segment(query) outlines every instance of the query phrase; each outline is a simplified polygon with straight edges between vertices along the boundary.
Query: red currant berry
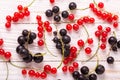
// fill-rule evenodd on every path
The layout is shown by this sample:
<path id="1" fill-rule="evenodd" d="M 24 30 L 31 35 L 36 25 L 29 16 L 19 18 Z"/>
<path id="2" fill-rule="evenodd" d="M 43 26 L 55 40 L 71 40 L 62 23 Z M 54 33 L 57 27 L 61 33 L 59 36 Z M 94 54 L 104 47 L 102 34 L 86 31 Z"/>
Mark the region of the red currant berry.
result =
<path id="1" fill-rule="evenodd" d="M 82 19 L 78 19 L 77 22 L 78 25 L 82 25 L 83 24 L 83 20 Z"/>
<path id="2" fill-rule="evenodd" d="M 97 27 L 100 32 L 103 28 L 102 25 L 100 25 Z"/>
<path id="3" fill-rule="evenodd" d="M 45 27 L 49 27 L 50 26 L 50 22 L 49 21 L 45 21 L 44 24 Z"/>
<path id="4" fill-rule="evenodd" d="M 106 46 L 103 42 L 100 46 L 100 47 L 103 51 L 106 47 Z"/>
<path id="5" fill-rule="evenodd" d="M 39 46 L 43 46 L 44 45 L 44 41 L 43 40 L 39 40 L 38 43 Z"/>
<path id="6" fill-rule="evenodd" d="M 76 53 L 77 52 L 77 48 L 74 46 L 73 45 L 70 49 L 71 54 L 72 53 Z"/>
<path id="7" fill-rule="evenodd" d="M 92 38 L 88 38 L 88 41 L 87 39 L 88 44 L 92 44 L 93 43 L 93 39 Z"/>
<path id="8" fill-rule="evenodd" d="M 47 29 L 46 30 L 47 32 L 51 32 L 52 31 L 52 27 L 50 26 L 45 28 Z"/>
<path id="9" fill-rule="evenodd" d="M 101 32 L 97 30 L 96 32 L 95 30 L 95 35 L 96 37 L 100 37 L 101 33 Z"/>
<path id="10" fill-rule="evenodd" d="M 67 66 L 63 66 L 62 69 L 63 72 L 67 72 Z"/>
<path id="11" fill-rule="evenodd" d="M 43 32 L 43 27 L 42 26 L 38 26 L 37 30 L 40 32 Z"/>
<path id="12" fill-rule="evenodd" d="M 5 56 L 4 54 L 5 59 L 9 60 L 11 57 L 11 53 L 9 52 L 5 52 Z"/>
<path id="13" fill-rule="evenodd" d="M 71 24 L 67 24 L 66 27 L 66 28 L 68 31 L 72 30 L 72 25 Z"/>
<path id="14" fill-rule="evenodd" d="M 114 28 L 117 28 L 118 26 L 118 22 L 114 22 L 113 25 Z"/>
<path id="15" fill-rule="evenodd" d="M 113 20 L 118 20 L 119 16 L 118 18 L 118 15 L 114 15 L 113 18 Z"/>
<path id="16" fill-rule="evenodd" d="M 83 21 L 86 23 L 90 22 L 89 21 L 89 17 L 88 16 L 84 16 L 86 17 L 83 17 Z"/>
<path id="17" fill-rule="evenodd" d="M 73 66 L 74 68 L 78 68 L 79 64 L 77 62 L 73 62 Z"/>
<path id="18" fill-rule="evenodd" d="M 70 73 L 74 72 L 74 67 L 73 66 L 69 66 L 69 71 Z"/>
<path id="19" fill-rule="evenodd" d="M 107 38 L 106 40 L 106 37 L 102 37 L 101 40 L 102 42 L 106 42 Z"/>
<path id="20" fill-rule="evenodd" d="M 94 3 L 90 3 L 89 6 L 89 8 L 94 8 Z"/>
<path id="21" fill-rule="evenodd" d="M 36 78 L 40 78 L 41 76 L 42 75 L 38 72 L 36 72 L 35 75 Z"/>
<path id="22" fill-rule="evenodd" d="M 89 22 L 91 23 L 94 23 L 95 21 L 95 19 L 93 18 L 89 18 Z"/>
<path id="23" fill-rule="evenodd" d="M 39 26 L 42 26 L 43 24 L 43 22 L 41 21 L 39 21 L 37 22 Z"/>
<path id="24" fill-rule="evenodd" d="M 65 58 L 63 62 L 65 65 L 68 64 L 69 61 L 66 59 Z"/>
<path id="25" fill-rule="evenodd" d="M 29 16 L 30 15 L 30 11 L 25 11 L 24 14 L 25 16 Z"/>
<path id="26" fill-rule="evenodd" d="M 47 77 L 47 74 L 44 72 L 41 73 L 41 78 L 44 79 Z"/>
<path id="27" fill-rule="evenodd" d="M 31 77 L 35 76 L 35 71 L 33 70 L 29 70 L 28 73 L 29 76 Z"/>
<path id="28" fill-rule="evenodd" d="M 2 46 L 4 42 L 3 39 L 0 39 L 0 46 Z"/>
<path id="29" fill-rule="evenodd" d="M 110 27 L 106 27 L 106 31 L 109 32 L 111 31 L 111 28 Z"/>
<path id="30" fill-rule="evenodd" d="M 90 54 L 92 51 L 90 47 L 86 47 L 85 49 L 85 53 L 88 54 Z"/>
<path id="31" fill-rule="evenodd" d="M 107 17 L 107 14 L 106 13 L 102 13 L 102 16 L 101 16 L 104 21 Z"/>
<path id="32" fill-rule="evenodd" d="M 57 70 L 54 66 L 52 69 L 51 67 L 51 72 L 52 74 L 56 74 L 57 72 Z"/>
<path id="33" fill-rule="evenodd" d="M 54 3 L 56 1 L 54 0 L 48 0 L 51 2 L 49 3 Z"/>
<path id="34" fill-rule="evenodd" d="M 77 24 L 73 24 L 73 29 L 76 31 L 80 30 L 79 29 L 79 25 Z"/>
<path id="35" fill-rule="evenodd" d="M 21 73 L 23 74 L 21 75 L 27 75 L 27 70 L 25 69 L 23 69 Z"/>
<path id="36" fill-rule="evenodd" d="M 22 12 L 19 13 L 19 18 L 22 19 L 24 18 L 24 13 Z"/>
<path id="37" fill-rule="evenodd" d="M 44 68 L 45 73 L 46 72 L 50 72 L 51 70 L 51 66 L 49 65 L 45 65 Z"/>
<path id="38" fill-rule="evenodd" d="M 6 22 L 5 25 L 6 28 L 10 28 L 11 27 L 11 23 L 10 22 Z"/>
<path id="39" fill-rule="evenodd" d="M 79 47 L 83 47 L 84 45 L 84 41 L 81 39 L 77 41 L 77 43 Z"/>
<path id="40" fill-rule="evenodd" d="M 103 8 L 104 7 L 104 3 L 103 2 L 99 2 L 98 5 L 99 8 Z"/>
<path id="41" fill-rule="evenodd" d="M 102 33 L 102 37 L 107 37 L 108 34 L 107 31 L 103 31 Z"/>
<path id="42" fill-rule="evenodd" d="M 28 7 L 24 7 L 24 11 L 28 11 Z"/>
<path id="43" fill-rule="evenodd" d="M 9 14 L 8 16 L 7 14 L 6 19 L 8 22 L 11 22 L 12 18 Z"/>
<path id="44" fill-rule="evenodd" d="M 0 55 L 5 55 L 5 53 L 4 49 L 0 48 Z"/>
<path id="45" fill-rule="evenodd" d="M 13 16 L 12 18 L 13 22 L 16 22 L 20 19 L 17 17 Z"/>
<path id="46" fill-rule="evenodd" d="M 68 19 L 70 20 L 74 20 L 74 14 L 69 14 Z"/>
<path id="47" fill-rule="evenodd" d="M 18 5 L 17 8 L 19 11 L 23 10 L 23 6 L 22 5 Z"/>
<path id="48" fill-rule="evenodd" d="M 38 32 L 38 37 L 41 38 L 43 37 L 43 32 Z"/>
<path id="49" fill-rule="evenodd" d="M 39 15 L 37 15 L 36 18 L 37 21 L 41 21 L 41 16 Z"/>

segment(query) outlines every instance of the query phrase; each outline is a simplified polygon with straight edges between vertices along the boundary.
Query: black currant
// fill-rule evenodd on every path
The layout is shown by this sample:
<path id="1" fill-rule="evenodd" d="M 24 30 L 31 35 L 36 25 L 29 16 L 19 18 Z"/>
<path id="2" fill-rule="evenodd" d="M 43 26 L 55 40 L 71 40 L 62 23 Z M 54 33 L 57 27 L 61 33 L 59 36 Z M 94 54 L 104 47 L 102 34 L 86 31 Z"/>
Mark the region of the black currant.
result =
<path id="1" fill-rule="evenodd" d="M 59 33 L 61 36 L 65 36 L 67 33 L 66 29 L 61 29 L 59 32 Z"/>
<path id="2" fill-rule="evenodd" d="M 62 49 L 62 45 L 61 42 L 57 42 L 59 43 L 56 43 L 56 48 L 58 49 Z"/>
<path id="3" fill-rule="evenodd" d="M 43 55 L 40 53 L 36 53 L 33 58 L 36 63 L 39 63 L 43 61 Z"/>
<path id="4" fill-rule="evenodd" d="M 76 9 L 77 6 L 75 2 L 71 2 L 69 5 L 69 9 L 72 10 Z"/>
<path id="5" fill-rule="evenodd" d="M 65 49 L 64 47 L 64 57 L 68 57 L 70 54 L 70 49 Z M 62 54 L 62 49 L 61 52 Z"/>
<path id="6" fill-rule="evenodd" d="M 117 47 L 120 48 L 120 39 L 117 43 Z"/>
<path id="7" fill-rule="evenodd" d="M 29 54 L 27 56 L 23 58 L 23 61 L 27 63 L 31 62 L 33 57 L 31 56 L 33 55 Z"/>
<path id="8" fill-rule="evenodd" d="M 57 31 L 55 31 L 53 32 L 54 36 L 57 36 Z"/>
<path id="9" fill-rule="evenodd" d="M 72 74 L 73 78 L 76 79 L 80 76 L 80 73 L 78 71 L 74 71 Z"/>
<path id="10" fill-rule="evenodd" d="M 117 46 L 115 45 L 113 45 L 112 48 L 113 51 L 117 51 Z"/>
<path id="11" fill-rule="evenodd" d="M 114 62 L 114 58 L 111 56 L 110 55 L 107 59 L 107 63 L 109 64 L 113 64 Z"/>
<path id="12" fill-rule="evenodd" d="M 69 15 L 70 14 L 66 11 L 62 11 L 62 16 L 63 18 L 67 18 Z"/>
<path id="13" fill-rule="evenodd" d="M 117 43 L 117 41 L 116 37 L 112 36 L 108 39 L 108 43 L 111 45 L 113 45 Z"/>
<path id="14" fill-rule="evenodd" d="M 62 18 L 58 15 L 55 15 L 54 17 L 54 21 L 59 22 L 61 19 Z"/>
<path id="15" fill-rule="evenodd" d="M 21 56 L 21 57 L 25 58 L 24 57 L 28 56 L 29 52 L 27 49 L 24 48 L 20 50 L 19 53 Z"/>
<path id="16" fill-rule="evenodd" d="M 48 9 L 48 11 L 47 9 L 45 13 L 47 17 L 52 17 L 53 15 L 53 14 L 52 10 Z"/>
<path id="17" fill-rule="evenodd" d="M 58 6 L 54 6 L 52 9 L 53 13 L 58 13 L 59 11 L 60 10 Z"/>
<path id="18" fill-rule="evenodd" d="M 53 42 L 56 43 L 60 42 L 60 39 L 59 41 L 58 37 L 55 36 L 53 39 Z"/>
<path id="19" fill-rule="evenodd" d="M 33 43 L 33 39 L 29 39 L 28 44 L 32 44 Z"/>
<path id="20" fill-rule="evenodd" d="M 21 45 L 25 44 L 26 41 L 24 36 L 19 36 L 17 41 L 19 41 L 17 42 Z"/>
<path id="21" fill-rule="evenodd" d="M 24 36 L 28 36 L 29 31 L 25 29 L 25 30 L 22 31 L 22 35 Z"/>
<path id="22" fill-rule="evenodd" d="M 104 66 L 99 64 L 96 68 L 95 71 L 97 74 L 103 74 L 105 71 L 105 67 Z"/>
<path id="23" fill-rule="evenodd" d="M 65 44 L 64 47 L 66 49 L 70 49 L 70 44 Z"/>
<path id="24" fill-rule="evenodd" d="M 35 38 L 36 40 L 36 33 L 32 32 L 31 32 L 29 36 L 29 38 L 34 40 Z"/>
<path id="25" fill-rule="evenodd" d="M 86 77 L 82 74 L 81 73 L 77 79 L 78 80 L 85 80 Z"/>
<path id="26" fill-rule="evenodd" d="M 66 44 L 70 43 L 71 39 L 70 36 L 66 35 L 62 37 L 62 40 L 64 44 Z"/>
<path id="27" fill-rule="evenodd" d="M 81 72 L 81 73 L 85 75 L 89 73 L 89 68 L 87 66 L 83 66 L 83 68 L 82 66 L 80 70 Z"/>
<path id="28" fill-rule="evenodd" d="M 23 46 L 19 45 L 18 47 L 17 45 L 16 52 L 18 53 L 21 51 L 19 50 L 26 48 Z"/>
<path id="29" fill-rule="evenodd" d="M 89 76 L 89 80 L 97 80 L 97 75 L 95 74 L 90 74 Z"/>

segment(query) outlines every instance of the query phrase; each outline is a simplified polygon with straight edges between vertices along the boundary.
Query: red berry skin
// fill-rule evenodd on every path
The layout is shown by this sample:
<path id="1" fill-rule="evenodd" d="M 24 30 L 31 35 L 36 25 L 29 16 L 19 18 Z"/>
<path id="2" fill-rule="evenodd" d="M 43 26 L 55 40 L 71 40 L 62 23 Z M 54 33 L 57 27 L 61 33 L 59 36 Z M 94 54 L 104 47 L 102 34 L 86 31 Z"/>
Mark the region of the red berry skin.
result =
<path id="1" fill-rule="evenodd" d="M 67 65 L 69 61 L 66 59 L 65 58 L 63 62 L 66 66 Z"/>
<path id="2" fill-rule="evenodd" d="M 81 38 L 80 41 L 79 39 L 77 43 L 79 47 L 83 47 L 84 46 L 84 42 Z"/>
<path id="3" fill-rule="evenodd" d="M 5 59 L 9 60 L 11 57 L 11 53 L 9 52 L 5 52 L 5 56 L 4 54 Z"/>
<path id="4" fill-rule="evenodd" d="M 78 31 L 79 29 L 79 25 L 77 24 L 73 24 L 73 30 Z"/>
<path id="5" fill-rule="evenodd" d="M 82 19 L 78 19 L 77 22 L 78 25 L 83 25 L 83 20 Z"/>
<path id="6" fill-rule="evenodd" d="M 7 15 L 6 18 L 7 22 L 11 22 L 12 18 L 10 15 Z"/>
<path id="7" fill-rule="evenodd" d="M 52 32 L 52 27 L 50 26 L 48 27 L 46 27 L 46 31 L 48 32 Z"/>
<path id="8" fill-rule="evenodd" d="M 23 10 L 23 6 L 22 5 L 18 5 L 17 8 L 19 11 Z"/>
<path id="9" fill-rule="evenodd" d="M 107 38 L 106 40 L 106 37 L 102 37 L 101 40 L 102 42 L 106 42 Z"/>
<path id="10" fill-rule="evenodd" d="M 117 28 L 118 26 L 118 22 L 114 22 L 113 25 L 114 28 Z"/>
<path id="11" fill-rule="evenodd" d="M 36 78 L 40 78 L 41 76 L 42 75 L 38 72 L 36 72 L 35 75 Z"/>
<path id="12" fill-rule="evenodd" d="M 66 26 L 66 30 L 71 31 L 72 29 L 72 25 L 71 24 L 67 24 Z"/>
<path id="13" fill-rule="evenodd" d="M 73 66 L 69 66 L 69 71 L 70 73 L 74 72 L 74 67 Z"/>
<path id="14" fill-rule="evenodd" d="M 2 46 L 4 42 L 3 39 L 0 39 L 0 46 Z"/>
<path id="15" fill-rule="evenodd" d="M 89 17 L 88 16 L 84 16 L 86 17 L 83 17 L 83 21 L 86 23 L 90 22 L 89 21 Z"/>
<path id="16" fill-rule="evenodd" d="M 20 19 L 18 17 L 14 16 L 12 18 L 13 22 L 16 22 Z"/>
<path id="17" fill-rule="evenodd" d="M 80 65 L 76 62 L 73 62 L 73 66 L 74 68 L 78 68 L 79 66 Z"/>
<path id="18" fill-rule="evenodd" d="M 94 23 L 95 21 L 95 19 L 93 18 L 89 18 L 89 22 L 91 23 Z"/>
<path id="19" fill-rule="evenodd" d="M 96 37 L 100 37 L 101 33 L 101 32 L 97 30 L 96 32 L 95 30 L 95 35 Z"/>
<path id="20" fill-rule="evenodd" d="M 44 24 L 45 27 L 49 27 L 50 26 L 50 22 L 49 21 L 45 21 Z"/>
<path id="21" fill-rule="evenodd" d="M 42 26 L 38 26 L 37 30 L 40 32 L 43 32 L 43 27 Z"/>
<path id="22" fill-rule="evenodd" d="M 89 6 L 89 8 L 94 8 L 94 3 L 90 3 Z"/>
<path id="23" fill-rule="evenodd" d="M 100 46 L 100 47 L 103 51 L 106 47 L 106 46 L 103 42 Z"/>
<path id="24" fill-rule="evenodd" d="M 36 20 L 41 21 L 41 19 L 42 19 L 40 15 L 37 15 L 36 18 Z"/>
<path id="25" fill-rule="evenodd" d="M 108 34 L 107 31 L 103 31 L 102 33 L 102 37 L 107 37 Z"/>
<path id="26" fill-rule="evenodd" d="M 43 22 L 41 21 L 39 21 L 37 22 L 39 26 L 42 26 L 43 24 Z"/>
<path id="27" fill-rule="evenodd" d="M 49 65 L 45 65 L 44 68 L 45 73 L 46 72 L 50 72 L 51 70 L 51 66 Z"/>
<path id="28" fill-rule="evenodd" d="M 11 28 L 11 23 L 10 22 L 6 22 L 5 25 L 6 28 Z"/>
<path id="29" fill-rule="evenodd" d="M 118 18 L 118 15 L 114 15 L 113 18 L 113 20 L 118 20 L 119 16 Z"/>
<path id="30" fill-rule="evenodd" d="M 57 72 L 57 70 L 54 66 L 52 69 L 51 67 L 51 72 L 52 74 L 56 74 Z"/>
<path id="31" fill-rule="evenodd" d="M 71 54 L 72 53 L 76 53 L 77 52 L 77 48 L 74 46 L 73 45 L 70 49 Z"/>
<path id="32" fill-rule="evenodd" d="M 24 14 L 25 16 L 29 16 L 30 15 L 30 11 L 25 11 Z"/>
<path id="33" fill-rule="evenodd" d="M 111 28 L 110 27 L 106 27 L 106 31 L 109 32 L 111 32 Z"/>
<path id="34" fill-rule="evenodd" d="M 54 3 L 56 1 L 54 0 L 48 0 L 51 2 L 49 3 Z"/>
<path id="35" fill-rule="evenodd" d="M 39 40 L 38 43 L 39 46 L 43 46 L 44 45 L 44 41 L 43 40 Z"/>
<path id="36" fill-rule="evenodd" d="M 43 32 L 38 32 L 38 37 L 41 38 L 43 37 Z"/>
<path id="37" fill-rule="evenodd" d="M 98 27 L 97 27 L 99 31 L 102 31 L 103 28 L 102 25 L 98 25 Z"/>
<path id="38" fill-rule="evenodd" d="M 44 79 L 47 77 L 47 74 L 44 72 L 41 73 L 41 78 Z"/>
<path id="39" fill-rule="evenodd" d="M 63 66 L 62 69 L 63 72 L 67 72 L 67 66 Z"/>
<path id="40" fill-rule="evenodd" d="M 30 70 L 29 69 L 28 74 L 30 77 L 34 77 L 35 75 L 35 71 L 34 70 Z"/>
<path id="41" fill-rule="evenodd" d="M 74 14 L 69 14 L 68 19 L 70 20 L 74 20 Z"/>
<path id="42" fill-rule="evenodd" d="M 103 2 L 99 2 L 98 5 L 99 8 L 103 8 L 104 7 L 104 3 Z"/>
<path id="43" fill-rule="evenodd" d="M 0 55 L 3 55 L 1 56 L 5 55 L 5 53 L 4 49 L 0 48 Z"/>
<path id="44" fill-rule="evenodd" d="M 23 76 L 27 75 L 27 70 L 25 69 L 23 69 L 22 72 L 21 72 Z"/>
<path id="45" fill-rule="evenodd" d="M 90 54 L 92 51 L 90 47 L 86 47 L 85 49 L 85 53 L 88 54 Z"/>
<path id="46" fill-rule="evenodd" d="M 93 39 L 92 38 L 88 38 L 88 41 L 87 39 L 88 44 L 92 44 L 93 43 Z"/>

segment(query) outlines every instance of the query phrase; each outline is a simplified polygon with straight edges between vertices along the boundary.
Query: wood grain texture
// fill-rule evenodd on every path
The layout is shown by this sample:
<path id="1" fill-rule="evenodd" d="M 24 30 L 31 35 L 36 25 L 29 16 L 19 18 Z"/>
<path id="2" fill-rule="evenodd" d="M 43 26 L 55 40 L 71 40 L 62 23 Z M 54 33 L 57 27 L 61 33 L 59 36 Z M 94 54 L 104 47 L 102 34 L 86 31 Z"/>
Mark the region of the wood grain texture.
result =
<path id="1" fill-rule="evenodd" d="M 69 9 L 68 8 L 68 4 L 73 1 L 77 3 L 79 9 L 88 7 L 89 3 L 93 2 L 91 1 L 93 0 L 56 0 L 55 4 L 53 4 L 53 5 L 49 3 L 49 0 L 36 0 L 29 8 L 29 9 L 31 12 L 31 14 L 29 18 L 26 17 L 24 20 L 21 20 L 17 23 L 12 23 L 11 29 L 10 31 L 6 30 L 5 26 L 4 25 L 6 21 L 5 19 L 6 15 L 13 15 L 14 12 L 17 11 L 17 5 L 22 4 L 20 5 L 26 6 L 33 0 L 0 0 L 0 38 L 3 38 L 4 40 L 4 45 L 2 46 L 6 51 L 10 51 L 12 54 L 11 62 L 12 60 L 14 64 L 21 66 L 29 66 L 38 68 L 42 68 L 45 64 L 49 64 L 53 66 L 51 67 L 57 67 L 59 64 L 61 60 L 61 57 L 58 51 L 55 47 L 55 44 L 52 42 L 53 34 L 50 34 L 46 33 L 46 39 L 47 45 L 50 51 L 55 55 L 58 57 L 55 57 L 51 56 L 49 52 L 44 48 L 38 47 L 37 43 L 38 39 L 39 38 L 36 39 L 32 45 L 29 45 L 29 49 L 34 53 L 39 52 L 44 52 L 48 53 L 44 56 L 44 60 L 42 63 L 38 64 L 34 63 L 34 62 L 26 64 L 27 63 L 22 62 L 22 60 L 18 55 L 15 50 L 18 44 L 17 41 L 17 37 L 22 34 L 21 33 L 23 29 L 27 29 L 37 33 L 37 28 L 38 26 L 36 22 L 36 15 L 40 15 L 42 16 L 42 20 L 44 21 L 48 20 L 45 16 L 44 11 L 45 13 L 46 9 L 51 9 L 54 5 L 58 5 L 59 6 L 61 11 Z M 99 50 L 98 55 L 99 55 L 100 63 L 101 64 L 102 64 L 105 66 L 106 70 L 105 74 L 101 75 L 98 76 L 98 80 L 120 80 L 120 57 L 119 59 L 120 54 L 120 50 L 119 49 L 117 53 L 111 52 L 110 56 L 111 55 L 114 56 L 115 60 L 115 61 L 114 65 L 108 65 L 106 62 L 106 56 L 109 51 L 110 46 L 107 43 L 107 49 L 104 51 Z M 110 26 L 112 29 L 112 31 L 115 31 L 118 39 L 120 40 L 120 26 L 118 29 L 114 29 L 111 24 L 106 23 L 108 22 L 103 21 L 98 18 L 92 13 L 90 9 L 88 9 L 83 11 L 81 10 L 77 10 L 75 13 L 77 18 L 84 16 L 89 16 L 94 17 L 96 21 L 95 24 L 86 24 L 87 29 L 90 35 L 91 38 L 92 36 L 94 40 L 94 44 L 90 47 L 92 47 L 92 54 L 90 55 L 93 55 L 96 50 L 98 45 L 97 46 L 98 41 L 94 35 L 94 31 L 96 31 L 98 25 L 103 25 L 103 27 L 105 27 Z M 105 3 L 105 10 L 111 12 L 120 16 L 120 0 L 96 0 L 96 2 L 97 2 L 101 1 Z M 30 79 L 28 76 L 24 78 L 21 74 L 21 69 L 16 68 L 11 65 L 8 62 L 9 67 L 9 71 L 10 71 L 8 80 L 38 80 L 36 79 Z M 81 27 L 81 29 L 77 32 L 73 31 L 67 34 L 70 35 L 71 35 L 72 40 L 70 44 L 76 46 L 79 48 L 77 45 L 77 40 L 80 39 L 86 40 L 87 36 L 85 31 L 83 27 Z M 91 70 L 95 67 L 96 63 L 96 57 L 94 58 L 90 61 L 84 64 L 81 63 L 82 59 L 83 60 L 89 59 L 88 58 L 84 52 L 84 50 L 83 49 L 80 53 L 80 54 L 77 59 L 78 63 L 79 61 L 80 66 L 87 65 Z M 55 80 L 59 79 L 64 80 L 73 80 L 73 79 L 70 73 L 65 74 L 64 75 L 60 67 L 57 75 L 48 75 L 48 78 L 44 80 Z M 6 68 L 5 63 L 1 58 L 0 61 L 0 80 L 5 80 L 6 76 Z M 58 29 L 65 28 L 65 24 L 64 23 L 62 24 L 57 25 Z M 54 31 L 56 30 L 54 25 L 52 23 L 51 25 Z M 51 22 L 53 22 L 53 19 L 51 19 Z M 86 47 L 89 46 L 87 43 Z M 41 80 L 43 79 L 38 79 Z"/>

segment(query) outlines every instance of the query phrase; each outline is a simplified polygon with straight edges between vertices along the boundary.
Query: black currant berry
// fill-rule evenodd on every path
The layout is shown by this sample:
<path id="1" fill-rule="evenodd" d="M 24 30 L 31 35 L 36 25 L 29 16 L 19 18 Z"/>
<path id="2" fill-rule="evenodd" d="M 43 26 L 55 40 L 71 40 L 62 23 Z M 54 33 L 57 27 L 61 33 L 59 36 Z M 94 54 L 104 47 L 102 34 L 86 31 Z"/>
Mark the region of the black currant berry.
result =
<path id="1" fill-rule="evenodd" d="M 117 43 L 117 47 L 120 48 L 120 39 Z"/>
<path id="2" fill-rule="evenodd" d="M 58 37 L 55 36 L 53 39 L 53 42 L 56 43 L 60 42 L 60 39 L 59 41 Z"/>
<path id="3" fill-rule="evenodd" d="M 57 31 L 55 31 L 53 32 L 54 36 L 57 36 Z"/>
<path id="4" fill-rule="evenodd" d="M 85 75 L 89 73 L 89 68 L 87 66 L 83 66 L 83 68 L 82 66 L 80 70 L 81 72 L 81 73 Z"/>
<path id="5" fill-rule="evenodd" d="M 115 45 L 113 45 L 112 48 L 113 51 L 117 51 L 117 46 Z"/>
<path id="6" fill-rule="evenodd" d="M 28 44 L 32 44 L 33 43 L 33 39 L 29 39 Z"/>
<path id="7" fill-rule="evenodd" d="M 61 42 L 57 42 L 59 43 L 56 43 L 56 48 L 58 49 L 62 49 L 62 45 Z"/>
<path id="8" fill-rule="evenodd" d="M 16 52 L 19 53 L 20 51 L 21 50 L 25 48 L 25 47 L 20 45 L 18 47 L 17 45 Z"/>
<path id="9" fill-rule="evenodd" d="M 26 41 L 24 36 L 19 36 L 17 41 L 19 41 L 17 42 L 21 45 L 25 44 Z"/>
<path id="10" fill-rule="evenodd" d="M 20 50 L 19 53 L 21 56 L 21 57 L 25 58 L 24 57 L 28 56 L 29 52 L 27 49 L 24 48 Z"/>
<path id="11" fill-rule="evenodd" d="M 22 35 L 26 37 L 27 36 L 28 36 L 29 31 L 25 29 L 25 30 L 22 31 Z"/>
<path id="12" fill-rule="evenodd" d="M 54 6 L 52 9 L 53 14 L 54 13 L 58 13 L 60 9 L 59 8 L 58 6 Z"/>
<path id="13" fill-rule="evenodd" d="M 66 29 L 61 29 L 59 32 L 59 33 L 61 36 L 65 36 L 67 33 Z"/>
<path id="14" fill-rule="evenodd" d="M 86 77 L 82 74 L 81 73 L 77 79 L 78 80 L 85 80 Z"/>
<path id="15" fill-rule="evenodd" d="M 70 43 L 71 39 L 70 36 L 66 35 L 62 37 L 62 40 L 64 44 L 66 44 Z"/>
<path id="16" fill-rule="evenodd" d="M 70 44 L 65 44 L 64 47 L 66 49 L 70 49 Z"/>
<path id="17" fill-rule="evenodd" d="M 33 57 L 31 56 L 33 55 L 29 54 L 27 56 L 23 58 L 23 61 L 27 63 L 31 62 Z"/>
<path id="18" fill-rule="evenodd" d="M 45 13 L 47 17 L 52 17 L 53 15 L 53 14 L 52 10 L 48 9 L 48 11 L 47 9 Z"/>
<path id="19" fill-rule="evenodd" d="M 75 2 L 71 2 L 69 5 L 69 9 L 72 10 L 76 9 L 77 6 Z"/>
<path id="20" fill-rule="evenodd" d="M 99 74 L 103 74 L 105 71 L 105 67 L 102 65 L 98 65 L 95 70 L 96 73 Z"/>
<path id="21" fill-rule="evenodd" d="M 113 64 L 114 62 L 114 58 L 111 56 L 107 58 L 107 63 L 109 64 Z"/>
<path id="22" fill-rule="evenodd" d="M 40 53 L 36 53 L 33 58 L 36 63 L 39 63 L 43 61 L 43 55 Z"/>
<path id="23" fill-rule="evenodd" d="M 64 57 L 68 57 L 70 54 L 70 49 L 64 49 Z M 62 49 L 61 52 L 62 54 Z"/>
<path id="24" fill-rule="evenodd" d="M 69 15 L 70 14 L 66 11 L 62 11 L 62 16 L 63 18 L 67 18 Z"/>
<path id="25" fill-rule="evenodd" d="M 90 74 L 89 76 L 89 80 L 97 80 L 97 75 L 95 74 Z"/>
<path id="26" fill-rule="evenodd" d="M 58 15 L 55 15 L 54 17 L 54 21 L 59 22 L 61 19 L 62 18 Z"/>
<path id="27" fill-rule="evenodd" d="M 73 78 L 76 79 L 80 76 L 80 73 L 78 71 L 74 71 L 72 74 Z"/>
<path id="28" fill-rule="evenodd" d="M 29 36 L 29 38 L 34 40 L 35 38 L 36 40 L 36 33 L 32 32 L 31 32 Z"/>
<path id="29" fill-rule="evenodd" d="M 108 39 L 108 43 L 111 45 L 113 45 L 117 43 L 117 41 L 116 37 L 112 36 Z"/>

